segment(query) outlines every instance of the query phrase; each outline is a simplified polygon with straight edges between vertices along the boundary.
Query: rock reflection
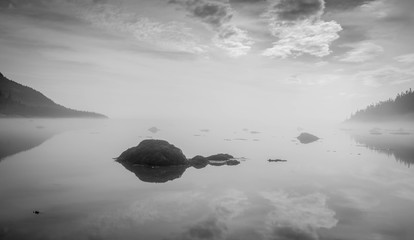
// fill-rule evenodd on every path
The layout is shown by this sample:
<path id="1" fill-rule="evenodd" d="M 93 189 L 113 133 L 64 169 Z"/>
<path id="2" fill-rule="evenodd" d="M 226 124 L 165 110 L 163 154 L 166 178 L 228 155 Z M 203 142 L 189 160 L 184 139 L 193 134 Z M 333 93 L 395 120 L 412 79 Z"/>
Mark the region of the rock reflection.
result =
<path id="1" fill-rule="evenodd" d="M 414 136 L 411 134 L 395 134 L 393 131 L 389 134 L 385 133 L 380 135 L 374 135 L 360 132 L 356 133 L 351 131 L 351 137 L 359 144 L 363 145 L 369 149 L 374 150 L 380 153 L 386 154 L 389 156 L 393 156 L 397 161 L 405 164 L 409 166 L 414 163 Z"/>
<path id="2" fill-rule="evenodd" d="M 233 159 L 223 161 L 219 161 L 209 160 L 202 164 L 187 165 L 167 166 L 156 166 L 158 167 L 151 166 L 132 164 L 124 163 L 120 162 L 126 169 L 134 173 L 137 177 L 139 179 L 144 182 L 155 183 L 164 183 L 175 180 L 179 178 L 183 175 L 187 168 L 193 167 L 196 169 L 200 169 L 204 168 L 209 165 L 214 166 L 234 166 L 240 164 L 240 161 Z"/>
<path id="3" fill-rule="evenodd" d="M 159 183 L 163 183 L 177 179 L 181 177 L 187 168 L 187 166 L 173 166 L 159 167 L 155 167 L 140 165 L 136 165 L 122 164 L 125 168 L 134 173 L 140 180 L 144 182 Z"/>
<path id="4" fill-rule="evenodd" d="M 232 155 L 221 153 L 205 157 L 198 155 L 188 160 L 181 150 L 175 146 L 164 140 L 147 139 L 140 142 L 136 147 L 132 147 L 122 152 L 120 156 L 116 158 L 116 161 L 122 164 L 126 168 L 132 172 L 141 180 L 145 182 L 163 183 L 175 179 L 180 178 L 187 168 L 192 167 L 199 169 L 206 167 L 208 165 L 220 166 L 225 165 L 233 166 L 241 163 L 232 156 Z"/>

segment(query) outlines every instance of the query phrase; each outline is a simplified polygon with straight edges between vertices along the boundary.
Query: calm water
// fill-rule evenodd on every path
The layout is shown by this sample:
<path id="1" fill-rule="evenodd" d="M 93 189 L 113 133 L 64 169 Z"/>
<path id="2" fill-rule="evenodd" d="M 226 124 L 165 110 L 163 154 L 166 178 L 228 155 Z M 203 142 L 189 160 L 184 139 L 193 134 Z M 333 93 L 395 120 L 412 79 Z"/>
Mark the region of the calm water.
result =
<path id="1" fill-rule="evenodd" d="M 154 121 L 134 121 L 108 120 L 98 121 L 58 120 L 4 120 L 0 121 L 0 239 L 213 239 L 274 239 L 289 240 L 328 239 L 389 240 L 414 239 L 414 168 L 409 166 L 414 162 L 414 134 L 408 131 L 393 131 L 389 130 L 361 131 L 311 127 L 298 130 L 298 126 L 263 126 L 206 124 Z M 147 138 L 165 139 L 182 149 L 186 156 L 209 155 L 224 152 L 240 158 L 241 164 L 234 166 L 208 166 L 202 169 L 189 168 L 181 174 L 172 173 L 174 179 L 161 184 L 156 177 L 136 175 L 112 159 L 128 148 Z M 301 131 L 306 131 L 322 137 L 316 142 L 301 145 L 295 138 Z M 270 158 L 286 159 L 287 162 L 266 162 Z M 154 133 L 147 130 L 155 125 L 160 131 Z M 41 214 L 33 214 L 36 209 Z"/>

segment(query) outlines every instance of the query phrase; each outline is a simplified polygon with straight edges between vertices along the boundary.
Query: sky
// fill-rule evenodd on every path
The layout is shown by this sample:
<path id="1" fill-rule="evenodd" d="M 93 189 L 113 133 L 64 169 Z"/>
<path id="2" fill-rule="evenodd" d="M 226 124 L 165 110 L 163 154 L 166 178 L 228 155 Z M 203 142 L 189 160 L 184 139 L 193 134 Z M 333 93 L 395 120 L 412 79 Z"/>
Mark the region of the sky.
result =
<path id="1" fill-rule="evenodd" d="M 409 0 L 40 0 L 0 0 L 0 71 L 8 78 L 37 89 L 56 102 L 70 108 L 100 112 L 114 118 L 154 118 L 252 120 L 272 122 L 283 121 L 343 121 L 352 113 L 372 103 L 391 98 L 413 86 L 414 72 L 414 1 Z"/>

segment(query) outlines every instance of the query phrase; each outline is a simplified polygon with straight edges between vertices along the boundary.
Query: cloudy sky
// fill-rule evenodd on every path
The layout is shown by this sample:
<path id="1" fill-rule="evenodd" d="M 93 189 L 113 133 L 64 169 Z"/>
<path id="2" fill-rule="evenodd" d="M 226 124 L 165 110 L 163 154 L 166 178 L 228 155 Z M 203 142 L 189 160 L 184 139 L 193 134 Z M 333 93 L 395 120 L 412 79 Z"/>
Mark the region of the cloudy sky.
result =
<path id="1" fill-rule="evenodd" d="M 0 71 L 8 78 L 37 89 L 60 104 L 73 108 L 100 112 L 115 118 L 181 118 L 199 118 L 218 117 L 232 119 L 265 119 L 270 122 L 285 119 L 301 119 L 341 121 L 355 111 L 373 102 L 387 99 L 413 86 L 414 74 L 414 1 L 410 0 L 0 0 Z"/>

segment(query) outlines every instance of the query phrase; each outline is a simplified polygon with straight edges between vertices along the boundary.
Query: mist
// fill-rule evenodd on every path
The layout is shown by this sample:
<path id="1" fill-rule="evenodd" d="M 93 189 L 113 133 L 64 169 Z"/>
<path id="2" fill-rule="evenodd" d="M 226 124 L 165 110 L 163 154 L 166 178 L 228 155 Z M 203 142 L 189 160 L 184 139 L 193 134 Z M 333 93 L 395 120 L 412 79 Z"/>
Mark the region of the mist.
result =
<path id="1" fill-rule="evenodd" d="M 66 239 L 225 240 L 291 240 L 414 239 L 414 172 L 414 64 L 413 0 L 158 0 L 84 0 L 0 0 L 0 240 Z"/>

